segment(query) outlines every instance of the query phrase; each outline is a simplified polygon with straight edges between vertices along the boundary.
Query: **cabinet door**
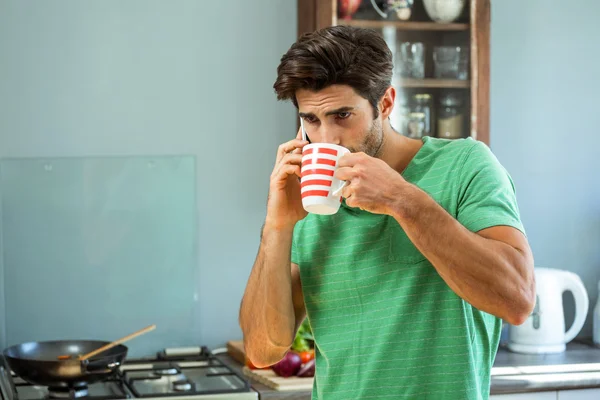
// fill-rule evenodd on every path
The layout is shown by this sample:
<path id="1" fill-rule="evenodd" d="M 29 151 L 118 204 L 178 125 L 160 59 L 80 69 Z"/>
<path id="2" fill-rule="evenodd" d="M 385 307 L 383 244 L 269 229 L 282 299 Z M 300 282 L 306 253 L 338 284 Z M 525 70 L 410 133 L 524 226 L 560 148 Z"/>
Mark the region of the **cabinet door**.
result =
<path id="1" fill-rule="evenodd" d="M 600 399 L 600 388 L 596 389 L 592 389 L 570 390 L 563 390 L 558 392 L 558 400 L 596 400 Z"/>
<path id="2" fill-rule="evenodd" d="M 530 393 L 507 394 L 495 395 L 491 395 L 489 399 L 492 400 L 557 400 L 557 392 L 534 392 Z"/>

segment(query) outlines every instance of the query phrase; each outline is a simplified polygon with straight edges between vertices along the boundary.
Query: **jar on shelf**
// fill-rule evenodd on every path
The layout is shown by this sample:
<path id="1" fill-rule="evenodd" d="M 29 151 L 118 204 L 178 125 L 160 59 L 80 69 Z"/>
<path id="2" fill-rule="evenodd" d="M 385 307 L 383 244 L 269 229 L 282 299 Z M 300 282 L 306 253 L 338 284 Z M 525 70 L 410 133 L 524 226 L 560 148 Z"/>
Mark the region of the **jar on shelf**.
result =
<path id="1" fill-rule="evenodd" d="M 407 132 L 406 136 L 410 138 L 419 139 L 423 137 L 424 135 L 426 121 L 426 117 L 424 113 L 420 112 L 412 112 L 408 114 L 407 128 Z"/>
<path id="2" fill-rule="evenodd" d="M 424 122 L 425 124 L 423 134 L 425 136 L 434 136 L 434 123 L 435 125 L 434 113 L 433 98 L 431 94 L 427 93 L 419 93 L 414 95 L 412 101 L 413 104 L 412 111 L 415 112 L 424 114 Z"/>
<path id="3" fill-rule="evenodd" d="M 465 113 L 462 100 L 457 94 L 453 93 L 443 95 L 440 99 L 440 108 L 438 112 L 437 129 L 437 136 L 440 138 L 455 139 L 463 137 L 464 131 Z"/>

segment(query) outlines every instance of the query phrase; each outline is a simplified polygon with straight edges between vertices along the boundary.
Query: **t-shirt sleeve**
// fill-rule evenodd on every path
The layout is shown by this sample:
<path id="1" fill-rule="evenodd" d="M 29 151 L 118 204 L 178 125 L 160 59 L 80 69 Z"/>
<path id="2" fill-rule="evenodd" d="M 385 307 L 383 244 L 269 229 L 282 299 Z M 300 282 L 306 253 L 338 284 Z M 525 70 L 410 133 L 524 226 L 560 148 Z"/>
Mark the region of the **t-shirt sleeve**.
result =
<path id="1" fill-rule="evenodd" d="M 461 171 L 457 212 L 457 218 L 459 222 L 472 232 L 477 232 L 483 229 L 495 226 L 511 226 L 526 234 L 521 221 L 513 182 L 509 174 L 485 144 L 481 142 L 476 142 L 467 154 Z"/>

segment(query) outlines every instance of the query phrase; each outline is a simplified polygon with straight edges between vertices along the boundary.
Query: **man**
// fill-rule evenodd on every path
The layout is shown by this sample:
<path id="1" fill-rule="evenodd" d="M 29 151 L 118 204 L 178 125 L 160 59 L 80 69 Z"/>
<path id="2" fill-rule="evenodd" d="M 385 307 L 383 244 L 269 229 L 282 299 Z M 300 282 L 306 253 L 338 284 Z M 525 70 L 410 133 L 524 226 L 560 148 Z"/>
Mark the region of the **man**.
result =
<path id="1" fill-rule="evenodd" d="M 313 399 L 488 399 L 491 371 L 498 344 L 502 319 L 512 324 L 522 324 L 533 309 L 535 295 L 532 255 L 522 227 L 511 179 L 485 145 L 474 140 L 410 139 L 395 132 L 388 119 L 394 105 L 395 89 L 391 86 L 392 54 L 383 39 L 373 31 L 338 25 L 305 35 L 283 55 L 274 87 L 279 99 L 291 99 L 298 109 L 310 141 L 340 144 L 352 152 L 340 159 L 336 177 L 349 182 L 342 192 L 344 201 L 338 213 L 330 216 L 308 215 L 302 208 L 299 182 L 302 147 L 308 143 L 297 137 L 279 147 L 270 183 L 267 211 L 259 251 L 242 301 L 240 319 L 246 352 L 253 363 L 261 368 L 278 362 L 290 348 L 297 329 L 307 315 L 315 337 L 316 367 Z"/>

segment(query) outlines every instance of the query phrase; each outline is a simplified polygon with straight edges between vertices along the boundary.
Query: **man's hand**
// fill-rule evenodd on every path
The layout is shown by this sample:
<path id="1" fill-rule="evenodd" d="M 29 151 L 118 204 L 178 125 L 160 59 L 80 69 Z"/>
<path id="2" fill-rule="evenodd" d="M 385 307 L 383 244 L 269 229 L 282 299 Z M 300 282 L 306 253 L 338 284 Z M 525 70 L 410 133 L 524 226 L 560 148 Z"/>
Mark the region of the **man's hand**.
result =
<path id="1" fill-rule="evenodd" d="M 385 162 L 380 159 L 369 156 L 362 152 L 344 155 L 340 158 L 335 177 L 348 182 L 342 192 L 348 206 L 357 208 L 378 214 L 391 214 L 395 203 L 399 200 L 404 186 L 409 185 L 402 176 Z"/>
<path id="2" fill-rule="evenodd" d="M 270 186 L 268 198 L 267 213 L 266 224 L 278 229 L 292 229 L 297 222 L 305 217 L 307 213 L 303 208 L 302 204 L 300 183 L 301 171 L 302 147 L 309 143 L 299 138 L 301 137 L 299 130 L 296 138 L 279 146 L 277 153 L 275 165 L 270 180 Z"/>

